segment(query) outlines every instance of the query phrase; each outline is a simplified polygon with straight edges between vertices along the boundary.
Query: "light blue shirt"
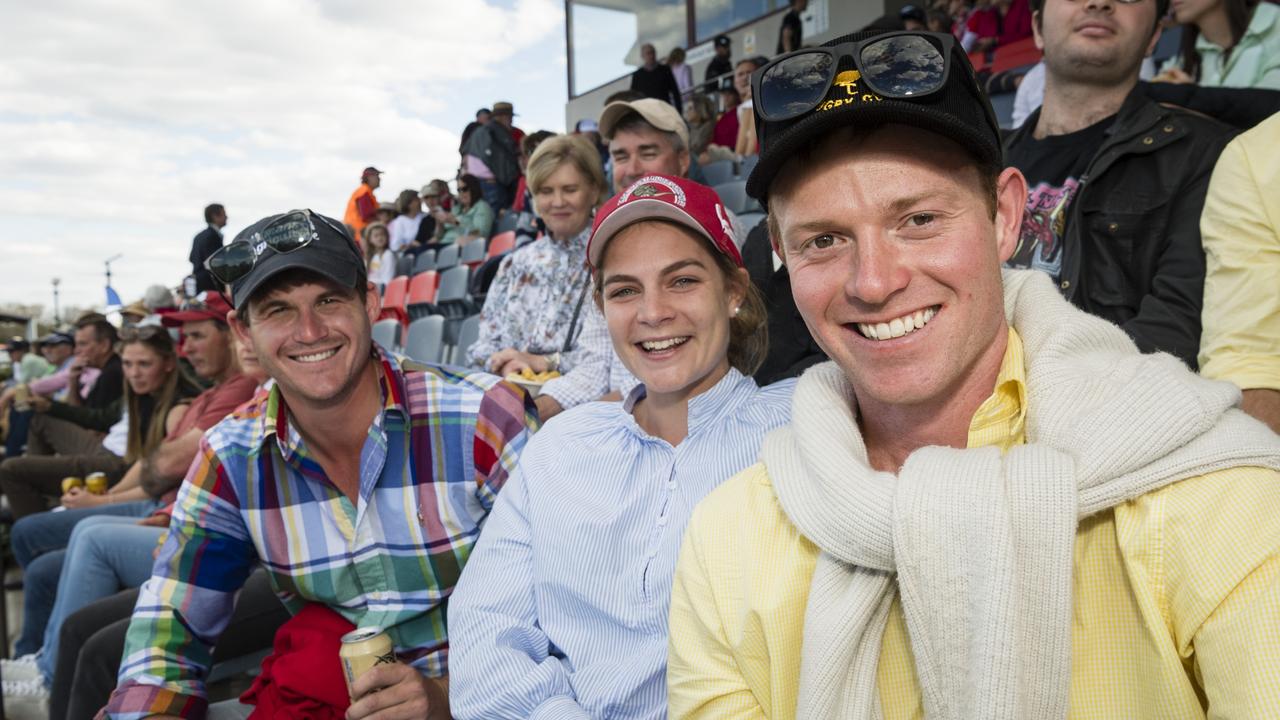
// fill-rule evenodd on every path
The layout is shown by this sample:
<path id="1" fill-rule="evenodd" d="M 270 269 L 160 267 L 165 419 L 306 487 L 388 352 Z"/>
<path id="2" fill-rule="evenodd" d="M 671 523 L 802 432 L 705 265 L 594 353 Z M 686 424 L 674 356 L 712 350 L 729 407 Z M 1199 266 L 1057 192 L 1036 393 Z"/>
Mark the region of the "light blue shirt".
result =
<path id="1" fill-rule="evenodd" d="M 716 486 L 755 462 L 765 434 L 789 421 L 793 380 L 762 388 L 733 369 L 715 385 L 689 402 L 688 435 L 677 447 L 647 434 L 636 423 L 630 411 L 645 389 L 637 387 L 625 404 L 596 402 L 578 406 L 556 417 L 532 438 L 499 498 L 449 603 L 450 667 L 450 707 L 455 718 L 663 718 L 666 714 L 667 621 L 673 572 L 686 523 L 695 505 Z"/>

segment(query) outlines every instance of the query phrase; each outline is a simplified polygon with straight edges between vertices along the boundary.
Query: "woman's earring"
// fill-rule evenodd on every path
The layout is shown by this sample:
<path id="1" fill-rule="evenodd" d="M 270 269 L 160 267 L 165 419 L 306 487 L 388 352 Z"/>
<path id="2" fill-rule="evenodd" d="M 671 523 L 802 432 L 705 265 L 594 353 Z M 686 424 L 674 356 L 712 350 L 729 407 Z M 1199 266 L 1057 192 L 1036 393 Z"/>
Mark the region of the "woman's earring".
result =
<path id="1" fill-rule="evenodd" d="M 740 311 L 740 306 L 738 306 L 733 309 L 732 313 L 732 317 L 737 317 Z"/>

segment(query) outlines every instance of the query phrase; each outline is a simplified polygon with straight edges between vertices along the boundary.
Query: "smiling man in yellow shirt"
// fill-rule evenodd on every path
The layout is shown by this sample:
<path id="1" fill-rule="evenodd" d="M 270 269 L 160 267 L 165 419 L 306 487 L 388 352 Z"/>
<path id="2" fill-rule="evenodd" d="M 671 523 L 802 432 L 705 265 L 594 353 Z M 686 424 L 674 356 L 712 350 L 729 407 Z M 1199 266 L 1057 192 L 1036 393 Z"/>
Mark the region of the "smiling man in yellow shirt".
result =
<path id="1" fill-rule="evenodd" d="M 813 53 L 781 58 L 752 77 L 761 156 L 747 190 L 769 204 L 772 243 L 788 267 L 798 309 L 831 362 L 811 369 L 796 387 L 791 425 L 768 436 L 756 466 L 725 483 L 699 505 L 689 525 L 675 578 L 670 618 L 669 701 L 672 718 L 1280 718 L 1280 438 L 1239 411 L 1236 388 L 1198 377 L 1168 355 L 1141 355 L 1119 328 L 1072 308 L 1042 274 L 1000 269 L 1014 251 L 1028 188 L 1017 169 L 1003 169 L 997 125 L 961 50 L 945 35 L 868 34 L 841 37 Z M 1089 32 L 1080 42 L 1108 42 L 1104 32 Z"/>

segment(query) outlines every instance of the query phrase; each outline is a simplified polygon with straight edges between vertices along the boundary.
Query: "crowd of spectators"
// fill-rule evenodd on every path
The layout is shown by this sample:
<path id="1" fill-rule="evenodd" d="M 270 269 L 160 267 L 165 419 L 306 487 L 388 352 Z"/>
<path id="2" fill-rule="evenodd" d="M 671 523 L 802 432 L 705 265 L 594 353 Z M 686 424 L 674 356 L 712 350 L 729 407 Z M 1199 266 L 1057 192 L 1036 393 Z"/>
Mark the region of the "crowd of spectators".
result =
<path id="1" fill-rule="evenodd" d="M 676 716 L 816 706 L 796 627 L 815 562 L 832 578 L 830 537 L 805 545 L 771 494 L 814 447 L 764 440 L 777 428 L 859 432 L 888 417 L 793 416 L 793 391 L 817 408 L 844 391 L 885 412 L 922 413 L 864 386 L 863 346 L 917 332 L 961 297 L 894 320 L 880 310 L 917 291 L 903 277 L 974 274 L 1044 293 L 1005 299 L 1013 319 L 993 401 L 1027 403 L 1024 386 L 1047 380 L 1007 366 L 1048 317 L 1107 327 L 1104 344 L 1126 371 L 1152 370 L 1180 393 L 1209 378 L 1248 414 L 1280 433 L 1280 82 L 1280 11 L 1270 2 L 1191 0 L 1173 5 L 1182 45 L 1151 83 L 1140 80 L 1169 14 L 1169 0 L 940 0 L 883 17 L 845 43 L 900 29 L 939 53 L 948 84 L 906 100 L 832 68 L 812 106 L 785 122 L 766 118 L 771 58 L 733 58 L 730 38 L 721 35 L 699 86 L 682 50 L 643 45 L 631 86 L 567 133 L 520 131 L 510 101 L 483 108 L 462 132 L 456 174 L 378 201 L 383 171 L 366 166 L 339 219 L 302 210 L 262 218 L 225 244 L 226 208 L 210 203 L 190 250 L 191 274 L 176 292 L 157 286 L 113 321 L 95 312 L 34 342 L 17 336 L 4 345 L 15 368 L 0 397 L 6 443 L 0 474 L 11 554 L 23 575 L 23 615 L 12 660 L 0 661 L 8 718 L 138 717 L 203 711 L 208 664 L 272 651 L 244 705 L 232 699 L 210 710 L 210 717 L 247 717 L 248 707 L 364 718 L 380 708 L 422 717 L 593 716 L 626 705 L 626 717 L 665 713 L 669 671 Z M 1039 49 L 1035 62 L 1015 69 L 1017 90 L 1038 93 L 1020 128 L 1002 133 L 981 86 L 984 58 L 1020 42 Z M 337 633 L 366 623 L 389 629 L 402 664 L 371 673 L 347 694 L 336 674 Z M 983 201 L 936 211 L 918 195 L 883 203 L 908 214 L 847 224 L 910 177 L 932 177 L 942 207 L 963 187 Z M 679 555 L 685 527 L 702 497 L 761 457 L 762 444 L 786 471 L 757 468 L 694 521 L 695 559 Z M 934 247 L 922 228 L 983 227 L 999 250 Z M 804 50 L 806 0 L 792 0 L 778 35 L 778 55 Z M 899 604 L 877 615 L 891 664 L 909 647 Z M 738 546 L 792 584 L 731 577 Z M 1257 424 L 1243 426 L 1263 456 L 1249 472 L 1279 464 L 1271 436 Z M 901 708 L 928 678 L 891 687 L 880 677 L 880 699 Z M 844 92 L 859 100 L 835 105 L 849 127 L 806 120 Z M 1275 689 L 1274 664 L 1223 686 Z M 438 321 L 436 345 L 421 357 L 413 340 L 422 319 Z M 778 623 L 741 627 L 757 601 L 778 609 Z M 1256 617 L 1258 636 L 1276 642 L 1280 620 L 1272 607 Z M 868 97 L 899 110 L 856 127 Z M 1029 416 L 1008 432 L 1014 446 L 1045 429 Z M 912 103 L 943 92 L 941 115 L 911 114 Z M 63 479 L 100 473 L 109 487 L 99 494 Z M 1270 573 L 1280 561 L 1275 543 L 1249 562 Z M 667 642 L 667 614 L 673 592 L 682 635 Z M 1166 353 L 1178 363 L 1134 366 L 1138 354 Z M 1096 588 L 1081 592 L 1088 610 L 1097 610 Z M 712 617 L 722 600 L 740 615 Z M 795 662 L 779 679 L 767 664 Z M 444 277 L 465 279 L 445 296 Z"/>

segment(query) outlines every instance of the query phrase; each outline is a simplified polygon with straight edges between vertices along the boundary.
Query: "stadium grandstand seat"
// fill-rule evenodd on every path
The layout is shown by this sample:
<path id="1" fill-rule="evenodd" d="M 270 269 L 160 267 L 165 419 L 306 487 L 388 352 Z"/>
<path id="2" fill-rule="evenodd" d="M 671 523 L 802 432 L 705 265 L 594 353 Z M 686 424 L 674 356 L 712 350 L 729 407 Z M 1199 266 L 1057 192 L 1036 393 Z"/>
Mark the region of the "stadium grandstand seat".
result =
<path id="1" fill-rule="evenodd" d="M 516 237 L 514 230 L 508 230 L 494 236 L 489 243 L 487 253 L 487 258 L 492 258 L 504 253 L 508 252 L 514 248 Z"/>
<path id="2" fill-rule="evenodd" d="M 1006 130 L 1013 129 L 1013 111 L 1016 97 L 1016 93 L 1009 92 L 989 96 L 992 107 L 1001 128 Z"/>
<path id="3" fill-rule="evenodd" d="M 485 260 L 486 256 L 486 243 L 478 239 L 467 244 L 461 248 L 459 258 L 459 263 L 473 268 Z"/>
<path id="4" fill-rule="evenodd" d="M 766 217 L 766 214 L 761 212 L 742 213 L 738 218 L 741 225 L 744 230 L 749 233 L 753 229 Z"/>
<path id="5" fill-rule="evenodd" d="M 466 352 L 479 337 L 481 316 L 477 314 L 463 319 L 459 325 L 457 339 L 451 352 L 451 363 L 458 365 L 466 365 Z"/>
<path id="6" fill-rule="evenodd" d="M 412 270 L 412 274 L 416 274 L 436 269 L 436 250 L 424 250 L 419 254 L 414 262 Z"/>
<path id="7" fill-rule="evenodd" d="M 1164 62 L 1178 54 L 1180 49 L 1183 26 L 1176 25 L 1163 31 L 1151 56 L 1157 68 L 1161 67 Z"/>
<path id="8" fill-rule="evenodd" d="M 1034 38 L 1030 37 L 996 48 L 990 68 L 993 75 L 1020 68 L 1032 66 L 1039 62 L 1042 56 L 1042 51 L 1036 47 Z"/>
<path id="9" fill-rule="evenodd" d="M 703 165 L 701 169 L 707 185 L 712 186 L 732 181 L 736 178 L 734 163 L 732 160 L 722 160 Z"/>
<path id="10" fill-rule="evenodd" d="M 409 326 L 403 352 L 409 357 L 420 362 L 429 363 L 440 363 L 443 347 L 445 319 L 442 315 L 431 315 L 415 319 Z"/>
<path id="11" fill-rule="evenodd" d="M 408 315 L 412 320 L 429 314 L 432 306 L 435 301 L 439 280 L 439 273 L 433 269 L 413 276 L 410 282 L 406 303 Z"/>
<path id="12" fill-rule="evenodd" d="M 715 185 L 714 189 L 727 209 L 737 214 L 760 212 L 761 208 L 757 200 L 748 196 L 745 189 L 746 183 L 743 179 Z"/>
<path id="13" fill-rule="evenodd" d="M 382 319 L 373 325 L 372 330 L 372 334 L 373 340 L 389 351 L 397 351 L 401 330 L 401 325 L 399 321 L 395 319 Z"/>
<path id="14" fill-rule="evenodd" d="M 413 273 L 414 260 L 412 256 L 406 255 L 397 258 L 395 275 L 409 275 Z"/>
<path id="15" fill-rule="evenodd" d="M 460 248 L 455 244 L 446 245 L 437 252 L 436 259 L 435 269 L 439 271 L 443 271 L 458 265 L 460 253 Z"/>
<path id="16" fill-rule="evenodd" d="M 975 72 L 981 72 L 989 70 L 989 65 L 985 51 L 973 51 L 967 54 Z"/>
<path id="17" fill-rule="evenodd" d="M 409 278 L 405 276 L 397 276 L 387 285 L 382 297 L 382 307 L 379 320 L 393 319 L 403 324 L 408 324 L 408 315 L 406 301 Z"/>
<path id="18" fill-rule="evenodd" d="M 748 177 L 750 173 L 758 163 L 759 159 L 759 155 L 751 155 L 744 158 L 740 163 L 738 176 L 744 180 Z"/>

